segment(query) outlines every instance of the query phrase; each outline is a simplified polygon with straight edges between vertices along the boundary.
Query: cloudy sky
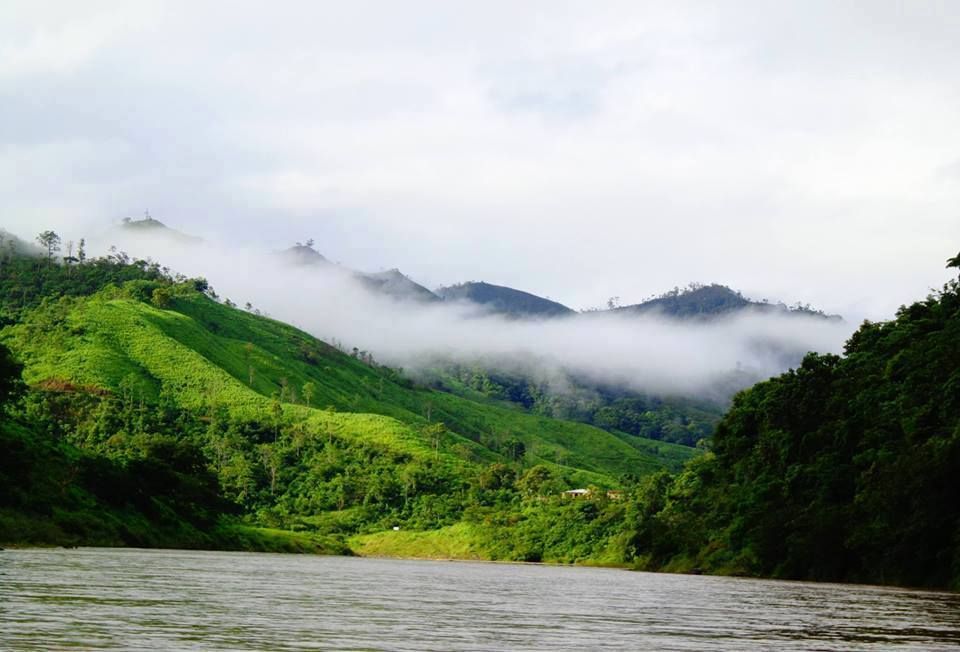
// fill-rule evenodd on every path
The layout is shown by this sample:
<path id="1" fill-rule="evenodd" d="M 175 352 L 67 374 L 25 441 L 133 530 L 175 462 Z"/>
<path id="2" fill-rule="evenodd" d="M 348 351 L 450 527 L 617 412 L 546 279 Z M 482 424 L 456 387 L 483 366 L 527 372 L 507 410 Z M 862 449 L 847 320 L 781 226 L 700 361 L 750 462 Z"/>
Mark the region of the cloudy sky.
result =
<path id="1" fill-rule="evenodd" d="M 54 2 L 5 0 L 0 6 L 0 225 L 26 236 L 47 225 L 74 236 L 146 210 L 174 228 L 231 244 L 272 248 L 312 237 L 327 257 L 367 271 L 397 267 L 429 286 L 474 279 L 521 287 L 582 309 L 617 294 L 625 304 L 690 281 L 727 283 L 754 297 L 808 302 L 853 317 L 881 318 L 948 278 L 943 261 L 960 249 L 960 4 L 953 2 L 524 2 Z"/>

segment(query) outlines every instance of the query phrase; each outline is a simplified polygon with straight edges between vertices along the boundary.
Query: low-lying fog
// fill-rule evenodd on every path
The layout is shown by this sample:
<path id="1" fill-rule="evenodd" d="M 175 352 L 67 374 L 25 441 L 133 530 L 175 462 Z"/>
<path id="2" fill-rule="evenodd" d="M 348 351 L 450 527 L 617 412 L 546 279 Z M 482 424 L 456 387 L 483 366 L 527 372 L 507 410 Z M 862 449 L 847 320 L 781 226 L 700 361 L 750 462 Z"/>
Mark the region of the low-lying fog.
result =
<path id="1" fill-rule="evenodd" d="M 591 312 L 552 320 L 516 320 L 486 313 L 475 305 L 403 301 L 370 291 L 350 271 L 334 266 L 292 266 L 276 253 L 250 250 L 225 250 L 209 244 L 172 243 L 164 238 L 130 240 L 112 234 L 109 240 L 134 257 L 150 257 L 177 272 L 207 278 L 219 296 L 243 307 L 247 302 L 272 317 L 297 326 L 326 341 L 338 340 L 345 348 L 367 350 L 379 361 L 414 373 L 441 358 L 470 364 L 481 360 L 491 366 L 527 371 L 542 380 L 562 378 L 561 370 L 598 381 L 620 384 L 645 392 L 716 397 L 716 388 L 738 370 L 749 380 L 777 374 L 798 361 L 806 351 L 839 352 L 854 327 L 848 323 L 809 316 L 747 312 L 707 322 L 681 322 L 653 317 Z M 91 254 L 106 252 L 107 239 L 90 247 Z"/>

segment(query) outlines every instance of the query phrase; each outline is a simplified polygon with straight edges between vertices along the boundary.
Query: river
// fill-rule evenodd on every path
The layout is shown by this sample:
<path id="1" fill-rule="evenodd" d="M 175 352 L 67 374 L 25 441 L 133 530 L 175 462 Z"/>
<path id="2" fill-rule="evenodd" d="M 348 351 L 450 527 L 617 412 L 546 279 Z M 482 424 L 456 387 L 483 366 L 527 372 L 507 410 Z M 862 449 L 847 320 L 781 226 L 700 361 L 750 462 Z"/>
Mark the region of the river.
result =
<path id="1" fill-rule="evenodd" d="M 960 595 L 877 587 L 641 573 L 595 568 L 216 552 L 121 549 L 27 549 L 0 551 L 0 650 L 112 649 L 335 650 L 746 650 L 951 649 L 960 646 Z"/>

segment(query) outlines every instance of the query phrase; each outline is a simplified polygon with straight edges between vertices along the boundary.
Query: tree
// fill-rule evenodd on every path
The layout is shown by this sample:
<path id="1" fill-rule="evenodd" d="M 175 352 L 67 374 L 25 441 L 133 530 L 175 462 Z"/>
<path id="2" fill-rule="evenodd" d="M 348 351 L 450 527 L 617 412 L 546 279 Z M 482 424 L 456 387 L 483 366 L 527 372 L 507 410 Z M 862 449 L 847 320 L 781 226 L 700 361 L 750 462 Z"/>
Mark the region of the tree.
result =
<path id="1" fill-rule="evenodd" d="M 0 405 L 1 405 L 14 398 L 22 391 L 23 385 L 21 378 L 23 366 L 15 360 L 10 350 L 2 344 L 0 344 Z"/>
<path id="2" fill-rule="evenodd" d="M 158 287 L 153 290 L 151 299 L 151 303 L 156 307 L 162 309 L 166 309 L 172 303 L 172 296 L 169 290 L 163 287 Z"/>
<path id="3" fill-rule="evenodd" d="M 504 452 L 512 461 L 518 461 L 522 459 L 526 452 L 526 448 L 524 443 L 515 437 L 509 437 L 504 443 Z"/>
<path id="4" fill-rule="evenodd" d="M 60 236 L 51 230 L 40 232 L 36 239 L 41 246 L 46 249 L 48 260 L 52 260 L 54 252 L 60 252 L 60 246 L 61 240 Z"/>
<path id="5" fill-rule="evenodd" d="M 67 255 L 63 257 L 64 262 L 68 265 L 78 262 L 78 258 L 74 257 L 73 253 L 74 249 L 74 243 L 72 240 L 67 242 L 66 249 Z"/>
<path id="6" fill-rule="evenodd" d="M 555 479 L 549 467 L 539 464 L 532 467 L 515 482 L 515 487 L 519 491 L 526 497 L 531 498 L 539 495 L 543 495 L 545 488 L 554 488 Z"/>
<path id="7" fill-rule="evenodd" d="M 268 444 L 262 444 L 258 446 L 258 450 L 262 464 L 269 474 L 270 482 L 270 491 L 271 495 L 275 494 L 279 472 L 283 462 L 283 457 L 282 450 L 276 444 L 272 445 Z"/>
<path id="8" fill-rule="evenodd" d="M 423 430 L 425 436 L 430 442 L 435 452 L 435 456 L 439 456 L 439 445 L 442 438 L 446 432 L 446 426 L 441 422 L 440 422 L 426 426 Z"/>
<path id="9" fill-rule="evenodd" d="M 946 268 L 960 268 L 960 251 L 957 255 L 947 260 Z"/>
<path id="10" fill-rule="evenodd" d="M 316 387 L 315 383 L 308 381 L 302 387 L 302 395 L 304 399 L 304 403 L 308 406 L 312 406 L 312 401 L 316 394 Z"/>
<path id="11" fill-rule="evenodd" d="M 274 443 L 278 440 L 283 418 L 283 407 L 279 394 L 275 392 L 271 408 L 271 411 L 274 422 L 275 431 L 274 432 Z"/>

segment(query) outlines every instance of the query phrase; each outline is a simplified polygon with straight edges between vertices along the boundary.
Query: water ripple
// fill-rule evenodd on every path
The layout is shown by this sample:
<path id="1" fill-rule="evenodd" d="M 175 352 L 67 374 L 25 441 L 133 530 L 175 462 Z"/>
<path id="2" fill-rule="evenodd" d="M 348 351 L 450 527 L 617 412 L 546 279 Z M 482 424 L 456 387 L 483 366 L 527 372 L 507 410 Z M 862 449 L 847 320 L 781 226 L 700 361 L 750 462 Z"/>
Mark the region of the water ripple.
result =
<path id="1" fill-rule="evenodd" d="M 118 549 L 7 550 L 0 554 L 0 648 L 7 650 L 83 649 L 88 650 L 394 650 L 398 651 L 501 650 L 881 650 L 924 650 L 960 648 L 960 595 L 873 587 L 637 573 L 603 569 L 210 552 Z"/>

